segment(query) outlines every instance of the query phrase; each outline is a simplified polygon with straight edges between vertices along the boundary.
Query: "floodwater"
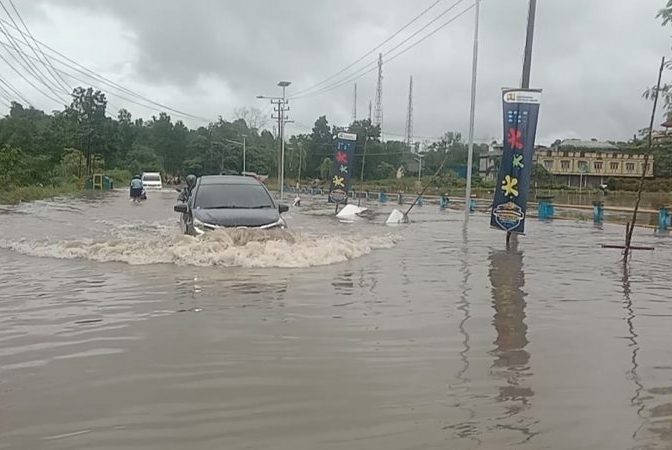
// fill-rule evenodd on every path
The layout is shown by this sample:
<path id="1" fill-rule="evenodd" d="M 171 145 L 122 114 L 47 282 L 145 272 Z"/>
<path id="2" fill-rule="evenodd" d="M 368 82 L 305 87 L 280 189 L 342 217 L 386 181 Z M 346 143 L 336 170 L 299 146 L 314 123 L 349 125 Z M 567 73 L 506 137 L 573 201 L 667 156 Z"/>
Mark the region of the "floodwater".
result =
<path id="1" fill-rule="evenodd" d="M 528 236 L 507 252 L 502 234 L 488 229 L 486 215 L 474 214 L 465 232 L 462 213 L 429 206 L 415 208 L 410 225 L 390 228 L 382 225 L 390 205 L 372 219 L 339 224 L 326 204 L 307 205 L 286 214 L 291 231 L 261 234 L 245 231 L 215 233 L 199 239 L 181 236 L 172 208 L 176 192 L 156 192 L 141 206 L 130 205 L 124 191 L 74 200 L 38 202 L 0 210 L 0 449 L 386 449 L 672 449 L 671 240 L 637 229 L 635 242 L 656 247 L 654 252 L 637 252 L 628 268 L 621 263 L 619 251 L 600 249 L 600 243 L 622 242 L 623 227 L 562 221 L 528 223 Z"/>

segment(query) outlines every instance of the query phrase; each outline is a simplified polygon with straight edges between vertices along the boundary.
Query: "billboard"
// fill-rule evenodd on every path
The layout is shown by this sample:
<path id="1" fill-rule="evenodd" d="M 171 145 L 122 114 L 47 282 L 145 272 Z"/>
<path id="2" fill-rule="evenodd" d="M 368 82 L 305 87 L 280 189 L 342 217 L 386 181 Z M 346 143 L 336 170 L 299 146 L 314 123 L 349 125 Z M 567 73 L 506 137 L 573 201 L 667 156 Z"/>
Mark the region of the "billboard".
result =
<path id="1" fill-rule="evenodd" d="M 527 203 L 533 166 L 533 156 L 536 132 L 541 96 L 541 90 L 529 89 L 502 89 L 504 141 L 502 157 L 495 191 L 490 224 L 493 228 L 513 233 L 524 234 Z"/>
<path id="2" fill-rule="evenodd" d="M 353 159 L 357 138 L 356 134 L 340 132 L 337 136 L 333 167 L 331 173 L 330 186 L 328 200 L 331 203 L 347 203 L 348 196 L 347 195 L 350 189 L 350 184 L 351 174 L 353 167 Z"/>

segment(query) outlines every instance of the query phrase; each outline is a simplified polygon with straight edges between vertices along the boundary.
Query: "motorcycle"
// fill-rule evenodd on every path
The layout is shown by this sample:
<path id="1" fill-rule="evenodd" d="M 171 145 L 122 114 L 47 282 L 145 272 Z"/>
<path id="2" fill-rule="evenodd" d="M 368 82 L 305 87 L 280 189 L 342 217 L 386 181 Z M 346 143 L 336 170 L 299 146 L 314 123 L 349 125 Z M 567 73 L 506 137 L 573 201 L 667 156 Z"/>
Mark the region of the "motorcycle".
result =
<path id="1" fill-rule="evenodd" d="M 143 188 L 141 195 L 138 197 L 131 197 L 131 201 L 136 205 L 140 204 L 142 201 L 147 200 L 147 197 L 146 192 Z"/>

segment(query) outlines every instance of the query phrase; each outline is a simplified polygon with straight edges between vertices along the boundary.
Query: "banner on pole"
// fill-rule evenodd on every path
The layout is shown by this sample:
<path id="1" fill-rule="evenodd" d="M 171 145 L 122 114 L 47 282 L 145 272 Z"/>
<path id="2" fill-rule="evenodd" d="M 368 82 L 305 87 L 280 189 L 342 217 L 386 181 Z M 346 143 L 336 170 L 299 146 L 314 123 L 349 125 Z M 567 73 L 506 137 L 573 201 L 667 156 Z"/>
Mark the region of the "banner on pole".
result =
<path id="1" fill-rule="evenodd" d="M 357 138 L 356 134 L 340 132 L 337 136 L 335 153 L 333 167 L 331 173 L 330 187 L 328 199 L 329 203 L 347 203 L 348 195 L 350 188 L 350 183 L 353 159 Z"/>
<path id="2" fill-rule="evenodd" d="M 503 109 L 504 141 L 501 160 L 491 214 L 491 227 L 501 230 L 520 234 L 524 234 L 525 230 L 526 210 L 532 171 L 536 132 L 541 96 L 541 90 L 526 89 L 503 89 Z"/>

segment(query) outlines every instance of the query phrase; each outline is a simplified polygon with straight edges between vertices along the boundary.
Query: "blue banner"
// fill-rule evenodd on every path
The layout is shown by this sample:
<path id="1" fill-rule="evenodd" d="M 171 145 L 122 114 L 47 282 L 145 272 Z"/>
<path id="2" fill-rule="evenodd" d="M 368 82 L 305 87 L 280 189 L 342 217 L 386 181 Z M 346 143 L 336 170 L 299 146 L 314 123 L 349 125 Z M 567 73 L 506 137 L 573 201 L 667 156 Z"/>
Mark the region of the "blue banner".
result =
<path id="1" fill-rule="evenodd" d="M 357 134 L 345 133 L 338 133 L 336 145 L 333 168 L 331 174 L 330 187 L 328 199 L 329 203 L 347 203 L 348 196 L 347 195 L 350 189 L 350 180 L 353 167 L 353 160 L 357 137 Z"/>
<path id="2" fill-rule="evenodd" d="M 523 234 L 525 230 L 526 209 L 533 166 L 533 157 L 537 124 L 541 95 L 541 90 L 520 89 L 503 89 L 503 111 L 504 139 L 503 150 L 491 215 L 490 227 L 509 232 Z"/>

